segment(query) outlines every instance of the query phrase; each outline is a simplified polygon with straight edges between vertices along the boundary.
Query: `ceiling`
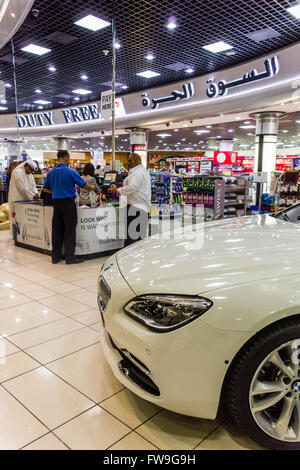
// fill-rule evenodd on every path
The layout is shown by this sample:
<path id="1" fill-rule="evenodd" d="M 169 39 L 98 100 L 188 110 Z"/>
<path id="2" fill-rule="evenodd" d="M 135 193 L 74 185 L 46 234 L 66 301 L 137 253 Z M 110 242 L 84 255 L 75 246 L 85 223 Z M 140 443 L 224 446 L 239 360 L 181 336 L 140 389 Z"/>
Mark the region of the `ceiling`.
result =
<path id="1" fill-rule="evenodd" d="M 217 124 L 198 126 L 193 126 L 187 123 L 186 124 L 178 123 L 178 127 L 165 127 L 164 130 L 151 130 L 148 135 L 148 150 L 176 150 L 181 151 L 189 149 L 194 151 L 213 150 L 219 149 L 220 140 L 234 139 L 234 150 L 239 151 L 249 151 L 250 155 L 254 153 L 255 133 L 255 120 L 248 118 L 239 119 L 237 118 L 232 122 L 225 122 Z M 300 112 L 289 113 L 279 122 L 278 145 L 279 149 L 300 147 Z M 83 138 L 82 134 L 69 136 L 69 140 L 70 150 L 93 150 L 98 149 L 106 151 L 111 151 L 111 135 L 107 132 L 93 132 L 86 133 Z M 24 142 L 23 147 L 28 150 L 32 149 L 44 151 L 57 149 L 57 142 L 52 138 L 43 137 L 45 138 L 26 138 Z M 130 151 L 130 141 L 129 134 L 122 130 L 120 130 L 116 139 L 116 151 Z M 252 128 L 244 128 L 244 126 L 252 126 Z M 5 146 L 4 141 L 1 145 Z"/>
<path id="2" fill-rule="evenodd" d="M 181 80 L 188 76 L 200 75 L 244 62 L 300 40 L 300 22 L 285 9 L 296 4 L 293 0 L 186 0 L 117 0 L 115 10 L 117 40 L 121 47 L 116 51 L 117 59 L 116 81 L 120 84 L 116 89 L 119 94 L 126 93 Z M 47 107 L 58 107 L 98 99 L 102 91 L 110 89 L 111 73 L 111 52 L 106 57 L 102 50 L 111 50 L 112 39 L 110 26 L 94 32 L 73 24 L 90 13 L 110 23 L 112 16 L 113 0 L 36 0 L 34 4 L 36 18 L 32 12 L 14 38 L 17 63 L 18 102 L 21 111 L 31 111 L 39 107 L 33 102 L 40 99 L 52 102 Z M 8 44 L 0 52 L 0 79 L 7 84 L 13 85 L 11 48 Z M 215 53 L 204 50 L 203 46 L 222 40 L 234 47 L 230 51 Z M 40 57 L 20 50 L 31 43 L 48 48 L 52 51 Z M 7 112 L 15 112 L 14 87 L 6 88 Z M 135 75 L 146 70 L 151 70 L 160 73 L 158 77 L 147 79 Z M 71 92 L 81 87 L 92 92 L 85 98 Z M 171 18 L 178 26 L 172 30 L 166 27 Z M 144 57 L 151 52 L 155 58 L 150 61 Z M 56 71 L 49 71 L 49 66 L 55 67 Z M 83 74 L 87 76 L 87 81 L 80 78 Z M 188 67 L 194 71 L 188 75 Z M 121 85 L 127 85 L 128 89 L 122 89 Z"/>

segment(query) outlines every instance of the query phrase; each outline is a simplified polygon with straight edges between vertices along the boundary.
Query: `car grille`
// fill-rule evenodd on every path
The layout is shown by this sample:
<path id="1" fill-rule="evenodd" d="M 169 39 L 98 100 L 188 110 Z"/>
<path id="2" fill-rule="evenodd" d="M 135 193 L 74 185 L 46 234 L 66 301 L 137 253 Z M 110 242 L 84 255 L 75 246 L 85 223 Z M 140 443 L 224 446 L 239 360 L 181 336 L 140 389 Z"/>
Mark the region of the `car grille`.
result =
<path id="1" fill-rule="evenodd" d="M 100 288 L 98 300 L 102 310 L 104 311 L 106 309 L 109 299 L 110 301 L 111 295 L 111 290 L 108 284 L 104 278 L 105 277 L 101 277 L 100 284 Z"/>

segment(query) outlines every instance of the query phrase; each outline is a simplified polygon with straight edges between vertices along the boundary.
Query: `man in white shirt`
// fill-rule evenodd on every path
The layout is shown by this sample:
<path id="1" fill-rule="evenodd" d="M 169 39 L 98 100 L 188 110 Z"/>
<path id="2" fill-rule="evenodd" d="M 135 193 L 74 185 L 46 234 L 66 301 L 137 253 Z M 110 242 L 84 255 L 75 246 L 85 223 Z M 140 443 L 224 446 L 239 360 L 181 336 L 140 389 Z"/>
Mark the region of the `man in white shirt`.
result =
<path id="1" fill-rule="evenodd" d="M 141 157 L 137 154 L 133 153 L 128 157 L 129 171 L 128 177 L 124 180 L 123 187 L 118 189 L 118 191 L 122 197 L 126 197 L 127 201 L 126 213 L 127 219 L 127 235 L 124 246 L 128 246 L 137 241 L 146 238 L 148 233 L 148 216 L 151 206 L 151 179 L 148 172 L 141 162 Z"/>

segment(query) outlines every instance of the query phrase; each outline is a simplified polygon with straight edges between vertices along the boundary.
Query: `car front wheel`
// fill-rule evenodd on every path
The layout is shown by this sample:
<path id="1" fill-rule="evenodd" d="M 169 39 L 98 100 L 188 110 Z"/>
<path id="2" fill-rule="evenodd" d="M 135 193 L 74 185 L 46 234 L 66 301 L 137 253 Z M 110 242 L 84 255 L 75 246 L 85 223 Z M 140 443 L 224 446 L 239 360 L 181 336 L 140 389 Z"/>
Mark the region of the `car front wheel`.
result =
<path id="1" fill-rule="evenodd" d="M 292 319 L 275 325 L 256 336 L 240 354 L 234 362 L 229 373 L 226 390 L 226 402 L 232 416 L 244 432 L 248 434 L 262 446 L 271 449 L 300 450 L 300 366 L 299 362 L 300 348 L 300 319 Z"/>

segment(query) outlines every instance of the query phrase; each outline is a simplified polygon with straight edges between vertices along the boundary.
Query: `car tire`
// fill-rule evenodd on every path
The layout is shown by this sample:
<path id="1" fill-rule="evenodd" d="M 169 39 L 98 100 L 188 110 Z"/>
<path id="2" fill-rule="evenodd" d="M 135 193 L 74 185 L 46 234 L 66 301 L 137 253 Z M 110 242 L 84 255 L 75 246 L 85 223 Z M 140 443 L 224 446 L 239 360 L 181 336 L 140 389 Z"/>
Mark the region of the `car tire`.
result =
<path id="1" fill-rule="evenodd" d="M 293 318 L 277 323 L 255 336 L 240 353 L 233 362 L 226 381 L 225 392 L 226 405 L 231 415 L 243 432 L 247 434 L 260 445 L 265 448 L 277 450 L 300 450 L 300 365 L 296 363 L 299 357 L 300 339 L 300 318 Z"/>

